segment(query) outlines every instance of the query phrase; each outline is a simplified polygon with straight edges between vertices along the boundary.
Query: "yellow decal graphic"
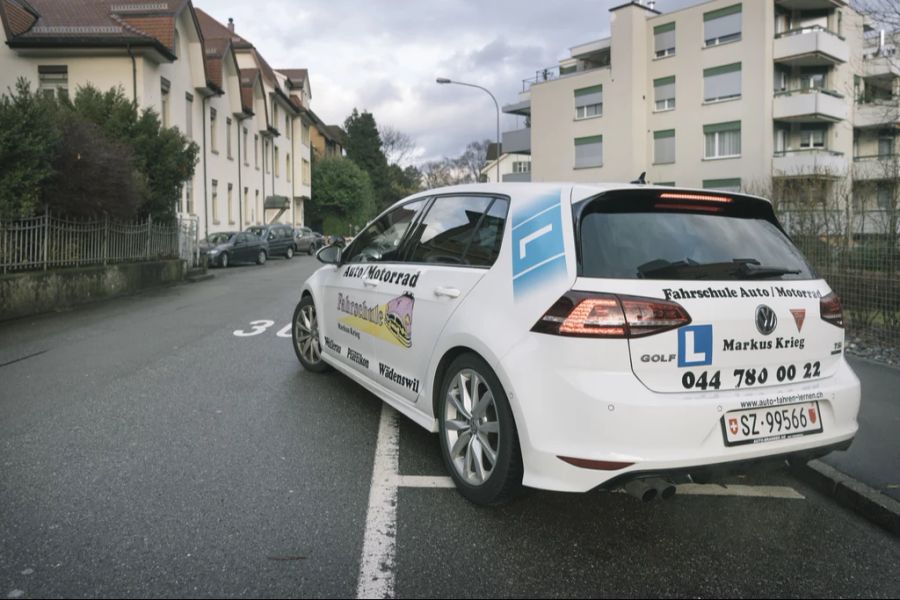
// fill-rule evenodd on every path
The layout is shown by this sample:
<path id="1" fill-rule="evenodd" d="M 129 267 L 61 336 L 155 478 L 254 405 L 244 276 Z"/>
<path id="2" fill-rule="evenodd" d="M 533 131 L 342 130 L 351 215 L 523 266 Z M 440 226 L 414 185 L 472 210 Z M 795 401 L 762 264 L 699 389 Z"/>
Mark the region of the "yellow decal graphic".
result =
<path id="1" fill-rule="evenodd" d="M 349 315 L 340 319 L 340 323 L 354 328 L 362 332 L 387 342 L 409 348 L 412 344 L 412 327 L 414 304 L 414 298 L 412 294 L 408 293 L 393 299 L 386 304 L 370 306 L 365 301 L 357 302 L 339 292 L 338 299 L 338 310 Z"/>

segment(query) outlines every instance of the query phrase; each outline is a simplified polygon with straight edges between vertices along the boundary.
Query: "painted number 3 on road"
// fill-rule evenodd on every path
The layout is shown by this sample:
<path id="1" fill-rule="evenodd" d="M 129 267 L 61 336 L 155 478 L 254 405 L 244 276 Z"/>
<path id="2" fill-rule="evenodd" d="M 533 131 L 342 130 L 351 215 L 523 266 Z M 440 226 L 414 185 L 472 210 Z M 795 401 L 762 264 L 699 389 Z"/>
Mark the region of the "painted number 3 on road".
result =
<path id="1" fill-rule="evenodd" d="M 256 320 L 249 323 L 250 327 L 250 331 L 240 330 L 235 330 L 232 335 L 239 337 L 250 337 L 262 334 L 275 325 L 275 322 L 270 320 Z M 276 335 L 283 338 L 291 338 L 291 324 L 287 324 L 282 329 L 278 331 Z"/>

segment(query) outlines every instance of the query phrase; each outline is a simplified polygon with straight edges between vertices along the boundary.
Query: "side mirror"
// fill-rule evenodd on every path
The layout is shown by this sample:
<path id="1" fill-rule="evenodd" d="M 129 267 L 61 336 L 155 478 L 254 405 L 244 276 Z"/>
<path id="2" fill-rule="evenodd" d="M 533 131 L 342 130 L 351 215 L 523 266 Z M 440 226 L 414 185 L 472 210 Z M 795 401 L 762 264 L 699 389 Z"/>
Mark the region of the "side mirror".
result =
<path id="1" fill-rule="evenodd" d="M 332 244 L 321 249 L 316 254 L 316 258 L 322 263 L 327 264 L 340 265 L 341 262 L 342 248 L 336 244 Z"/>

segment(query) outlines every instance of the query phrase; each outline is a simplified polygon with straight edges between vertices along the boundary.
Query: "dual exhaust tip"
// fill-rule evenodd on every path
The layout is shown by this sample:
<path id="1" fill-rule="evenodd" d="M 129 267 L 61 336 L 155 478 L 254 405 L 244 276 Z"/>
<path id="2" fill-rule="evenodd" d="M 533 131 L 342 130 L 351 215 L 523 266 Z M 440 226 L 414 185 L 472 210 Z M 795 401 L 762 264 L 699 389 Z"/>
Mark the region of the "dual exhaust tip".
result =
<path id="1" fill-rule="evenodd" d="M 664 480 L 660 478 L 650 477 L 652 478 L 641 478 L 630 481 L 623 486 L 625 492 L 643 502 L 649 502 L 658 498 L 665 500 L 672 498 L 676 493 L 676 487 L 672 482 Z"/>

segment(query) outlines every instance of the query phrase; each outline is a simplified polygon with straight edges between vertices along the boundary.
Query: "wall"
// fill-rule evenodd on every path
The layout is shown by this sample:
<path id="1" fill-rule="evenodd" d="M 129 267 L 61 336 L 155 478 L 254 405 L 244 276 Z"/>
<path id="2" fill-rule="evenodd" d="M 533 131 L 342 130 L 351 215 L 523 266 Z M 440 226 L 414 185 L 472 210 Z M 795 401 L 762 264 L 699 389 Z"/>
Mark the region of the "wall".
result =
<path id="1" fill-rule="evenodd" d="M 154 262 L 148 262 L 47 271 L 10 274 L 0 276 L 0 320 L 4 320 L 48 312 L 101 299 L 129 294 L 144 289 L 182 280 L 184 273 L 184 264 L 180 259 Z"/>

